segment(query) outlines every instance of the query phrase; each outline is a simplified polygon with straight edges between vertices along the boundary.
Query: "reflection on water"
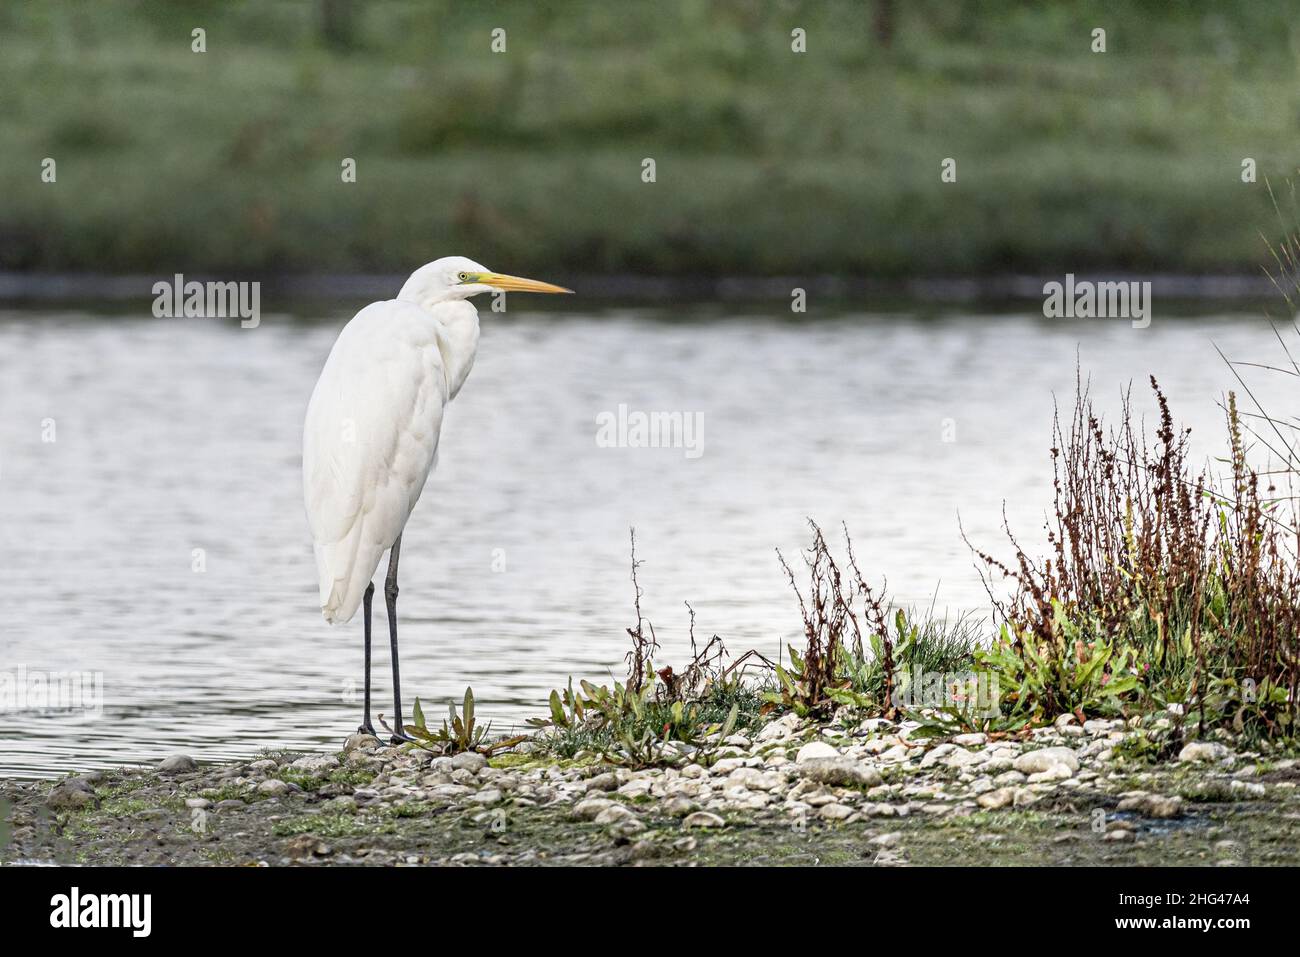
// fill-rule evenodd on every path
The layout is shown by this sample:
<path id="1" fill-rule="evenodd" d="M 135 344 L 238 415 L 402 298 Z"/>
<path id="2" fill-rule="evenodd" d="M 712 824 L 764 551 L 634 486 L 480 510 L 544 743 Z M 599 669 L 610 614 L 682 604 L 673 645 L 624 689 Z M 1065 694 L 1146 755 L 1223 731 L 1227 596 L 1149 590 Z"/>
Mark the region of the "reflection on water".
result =
<path id="1" fill-rule="evenodd" d="M 872 575 L 886 575 L 895 600 L 951 608 L 983 608 L 987 599 L 958 529 L 958 514 L 973 542 L 1000 546 L 1001 509 L 1032 540 L 1050 493 L 1047 448 L 1053 394 L 1069 401 L 1077 358 L 1110 409 L 1130 380 L 1146 410 L 1145 376 L 1157 374 L 1203 455 L 1219 451 L 1217 401 L 1232 382 L 1211 341 L 1235 357 L 1271 360 L 1279 348 L 1257 315 L 1160 321 L 1139 332 L 1123 322 L 971 314 L 924 320 L 900 313 L 795 322 L 677 309 L 665 313 L 486 316 L 478 363 L 446 420 L 439 466 L 407 528 L 402 559 L 403 674 L 407 696 L 441 704 L 470 686 L 499 731 L 539 711 L 546 693 L 572 675 L 598 678 L 620 672 L 632 610 L 627 529 L 636 526 L 643 602 L 670 663 L 683 658 L 689 600 L 701 635 L 720 633 L 735 653 L 754 645 L 770 655 L 798 631 L 798 618 L 773 550 L 792 552 L 807 541 L 805 518 L 851 526 L 860 561 Z M 260 747 L 315 747 L 337 743 L 359 723 L 360 620 L 332 629 L 321 620 L 299 486 L 300 428 L 313 382 L 346 312 L 315 309 L 300 317 L 265 316 L 259 329 L 241 330 L 236 323 L 11 311 L 0 315 L 0 671 L 88 671 L 103 674 L 103 714 L 46 715 L 29 708 L 0 711 L 0 774 L 33 775 L 143 761 L 181 750 L 205 759 L 248 754 Z M 598 416 L 626 409 L 699 415 L 698 457 L 681 448 L 619 448 L 597 441 Z M 377 710 L 390 714 L 387 654 L 376 661 Z M 1275 375 L 1261 379 L 1266 394 L 1287 386 Z"/>

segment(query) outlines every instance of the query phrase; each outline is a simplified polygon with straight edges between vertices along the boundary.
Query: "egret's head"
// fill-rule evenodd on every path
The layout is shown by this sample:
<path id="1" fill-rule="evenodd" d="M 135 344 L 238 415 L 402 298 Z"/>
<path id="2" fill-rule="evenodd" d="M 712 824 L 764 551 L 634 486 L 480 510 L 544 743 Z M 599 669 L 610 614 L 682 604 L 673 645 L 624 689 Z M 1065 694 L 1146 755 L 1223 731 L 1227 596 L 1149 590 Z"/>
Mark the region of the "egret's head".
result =
<path id="1" fill-rule="evenodd" d="M 464 299 L 478 294 L 497 290 L 545 293 L 571 293 L 572 290 L 540 281 L 492 272 L 485 267 L 464 257 L 454 256 L 441 258 L 422 267 L 412 274 L 403 287 L 397 298 L 417 302 L 427 306 L 441 302 Z"/>

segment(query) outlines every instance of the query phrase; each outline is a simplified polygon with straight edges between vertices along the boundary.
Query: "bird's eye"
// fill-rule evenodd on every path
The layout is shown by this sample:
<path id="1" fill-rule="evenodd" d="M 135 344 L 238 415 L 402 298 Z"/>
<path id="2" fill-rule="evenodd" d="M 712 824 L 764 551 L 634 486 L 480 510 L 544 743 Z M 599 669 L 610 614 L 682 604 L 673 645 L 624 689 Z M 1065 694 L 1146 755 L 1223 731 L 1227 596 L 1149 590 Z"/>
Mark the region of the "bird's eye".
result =
<path id="1" fill-rule="evenodd" d="M 458 279 L 462 282 L 468 281 L 469 274 L 465 272 L 461 272 L 457 274 Z"/>

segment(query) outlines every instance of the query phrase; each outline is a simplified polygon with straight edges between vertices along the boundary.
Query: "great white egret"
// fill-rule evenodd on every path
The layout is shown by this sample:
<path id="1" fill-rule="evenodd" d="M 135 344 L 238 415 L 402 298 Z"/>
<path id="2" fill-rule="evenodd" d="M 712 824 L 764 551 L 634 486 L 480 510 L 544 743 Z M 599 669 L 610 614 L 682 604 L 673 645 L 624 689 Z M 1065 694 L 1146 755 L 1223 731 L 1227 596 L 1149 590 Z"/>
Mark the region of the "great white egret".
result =
<path id="1" fill-rule="evenodd" d="M 556 285 L 493 272 L 464 257 L 442 257 L 411 274 L 395 299 L 366 305 L 342 330 L 328 357 L 308 405 L 303 440 L 304 494 L 319 576 L 320 605 L 326 622 L 350 622 L 359 604 L 364 604 L 365 696 L 361 732 L 375 734 L 370 717 L 371 613 L 375 572 L 385 551 L 390 552 L 385 589 L 391 651 L 395 720 L 393 740 L 404 739 L 396 621 L 397 578 L 402 532 L 435 464 L 444 408 L 460 391 L 472 367 L 479 337 L 478 313 L 468 298 L 495 290 L 552 293 L 572 292 Z"/>

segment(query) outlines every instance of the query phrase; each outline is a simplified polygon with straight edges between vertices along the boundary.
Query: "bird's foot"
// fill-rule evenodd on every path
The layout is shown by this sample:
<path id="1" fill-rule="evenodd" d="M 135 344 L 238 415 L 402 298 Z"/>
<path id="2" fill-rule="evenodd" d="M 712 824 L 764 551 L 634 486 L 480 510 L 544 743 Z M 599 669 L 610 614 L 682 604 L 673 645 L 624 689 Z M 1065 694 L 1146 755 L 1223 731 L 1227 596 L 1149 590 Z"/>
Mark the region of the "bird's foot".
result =
<path id="1" fill-rule="evenodd" d="M 411 736 L 399 731 L 393 733 L 390 739 L 390 743 L 395 746 L 404 743 L 414 742 L 416 739 Z"/>
<path id="2" fill-rule="evenodd" d="M 379 736 L 369 720 L 357 728 L 357 733 L 369 735 L 378 738 Z"/>

